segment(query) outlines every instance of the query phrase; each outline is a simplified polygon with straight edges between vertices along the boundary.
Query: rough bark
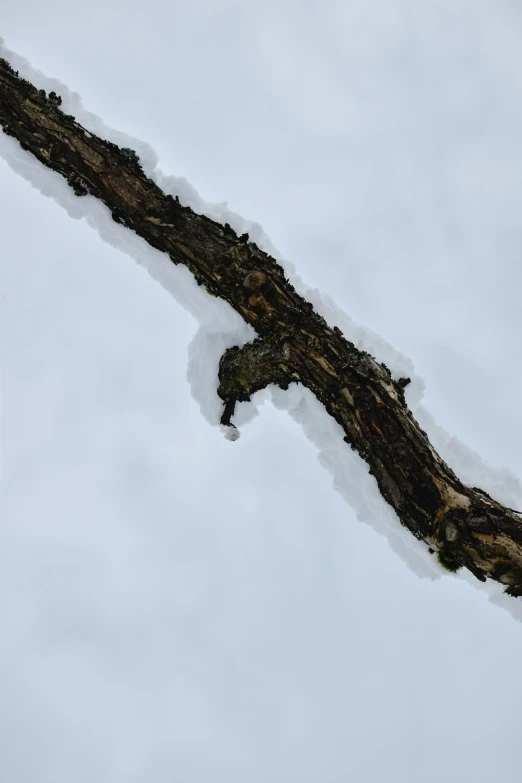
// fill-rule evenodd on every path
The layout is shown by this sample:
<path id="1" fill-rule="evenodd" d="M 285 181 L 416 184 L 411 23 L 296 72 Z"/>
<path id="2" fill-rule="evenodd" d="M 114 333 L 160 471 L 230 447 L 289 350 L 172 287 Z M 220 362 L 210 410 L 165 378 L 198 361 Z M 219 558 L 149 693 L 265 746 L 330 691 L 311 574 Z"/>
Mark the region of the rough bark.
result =
<path id="1" fill-rule="evenodd" d="M 114 220 L 134 231 L 154 247 L 166 253 L 175 264 L 184 264 L 209 292 L 226 300 L 257 331 L 258 339 L 242 348 L 231 348 L 221 357 L 218 392 L 224 403 L 222 422 L 229 425 L 237 401 L 248 400 L 253 393 L 271 382 L 285 388 L 294 380 L 308 387 L 345 431 L 345 441 L 366 460 L 384 498 L 395 509 L 402 524 L 436 553 L 441 564 L 452 571 L 465 566 L 482 582 L 488 577 L 504 584 L 511 595 L 522 596 L 522 518 L 519 513 L 504 507 L 481 490 L 465 486 L 437 454 L 405 404 L 404 389 L 409 379 L 393 380 L 388 368 L 344 338 L 338 328 L 331 328 L 295 290 L 276 261 L 249 241 L 248 234 L 238 237 L 228 225 L 223 226 L 182 206 L 177 200 L 165 194 L 143 173 L 136 153 L 96 137 L 59 109 L 60 97 L 40 91 L 16 74 L 5 60 L 0 60 L 0 123 L 5 133 L 14 137 L 44 165 L 63 175 L 79 197 L 90 193 L 108 206 Z"/>

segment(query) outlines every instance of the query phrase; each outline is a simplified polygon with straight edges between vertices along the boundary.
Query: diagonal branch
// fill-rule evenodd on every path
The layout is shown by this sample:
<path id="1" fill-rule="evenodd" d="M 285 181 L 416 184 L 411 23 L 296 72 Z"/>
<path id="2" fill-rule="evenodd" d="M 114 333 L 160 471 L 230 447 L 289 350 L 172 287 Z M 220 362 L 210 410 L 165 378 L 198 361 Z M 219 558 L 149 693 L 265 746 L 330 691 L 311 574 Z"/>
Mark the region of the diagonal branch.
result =
<path id="1" fill-rule="evenodd" d="M 368 464 L 382 494 L 414 536 L 424 541 L 450 571 L 464 566 L 483 582 L 488 577 L 504 584 L 511 595 L 522 596 L 522 516 L 504 507 L 479 489 L 465 486 L 437 454 L 405 404 L 404 389 L 409 379 L 393 380 L 388 368 L 344 338 L 339 329 L 329 327 L 285 277 L 283 269 L 244 235 L 239 238 L 228 225 L 221 225 L 184 207 L 145 176 L 135 151 L 118 147 L 92 134 L 59 109 L 61 101 L 57 95 L 39 90 L 16 74 L 5 60 L 0 60 L 0 123 L 5 133 L 13 137 L 47 167 L 65 177 L 78 197 L 91 194 L 108 206 L 114 220 L 136 232 L 152 246 L 166 253 L 175 264 L 184 264 L 209 292 L 226 300 L 260 335 L 252 344 L 228 350 L 221 359 L 218 392 L 224 402 L 222 422 L 229 425 L 237 401 L 248 400 L 253 393 L 272 382 L 284 388 L 296 380 L 308 387 L 345 431 L 345 440 Z"/>

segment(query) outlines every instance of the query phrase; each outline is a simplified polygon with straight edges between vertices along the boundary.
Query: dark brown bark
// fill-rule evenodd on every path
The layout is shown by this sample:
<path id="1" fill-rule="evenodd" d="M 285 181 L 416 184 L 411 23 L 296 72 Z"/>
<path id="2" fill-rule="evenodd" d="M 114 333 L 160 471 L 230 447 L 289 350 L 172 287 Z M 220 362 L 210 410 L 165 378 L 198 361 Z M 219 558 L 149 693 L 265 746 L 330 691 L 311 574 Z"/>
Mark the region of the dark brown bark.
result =
<path id="1" fill-rule="evenodd" d="M 143 172 L 134 150 L 122 149 L 90 133 L 59 108 L 60 97 L 40 91 L 18 76 L 4 60 L 0 60 L 0 122 L 5 133 L 14 137 L 43 164 L 64 176 L 79 197 L 91 193 L 108 207 L 114 220 L 134 231 L 154 247 L 166 253 L 175 264 L 183 263 L 209 292 L 226 300 L 257 331 L 258 339 L 242 348 L 230 348 L 221 359 L 218 392 L 224 403 L 222 422 L 229 425 L 237 401 L 248 400 L 254 392 L 273 382 L 284 388 L 295 380 L 308 387 L 345 431 L 345 440 L 369 464 L 381 493 L 413 535 L 426 542 L 449 571 L 464 566 L 483 582 L 489 577 L 507 586 L 509 594 L 522 596 L 522 516 L 502 506 L 479 489 L 465 486 L 436 453 L 406 405 L 403 390 L 409 379 L 393 380 L 388 368 L 348 341 L 336 327 L 332 329 L 294 289 L 275 260 L 262 251 L 244 235 L 239 238 L 228 225 L 223 226 L 184 207 L 170 195 L 165 195 Z"/>

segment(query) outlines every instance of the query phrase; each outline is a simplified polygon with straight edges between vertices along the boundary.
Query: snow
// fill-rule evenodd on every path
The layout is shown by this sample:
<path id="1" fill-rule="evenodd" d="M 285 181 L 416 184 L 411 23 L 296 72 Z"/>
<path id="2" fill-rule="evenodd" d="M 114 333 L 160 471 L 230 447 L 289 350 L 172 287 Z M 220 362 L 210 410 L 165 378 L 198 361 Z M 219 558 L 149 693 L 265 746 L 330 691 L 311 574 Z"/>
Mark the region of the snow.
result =
<path id="1" fill-rule="evenodd" d="M 100 118 L 84 109 L 79 95 L 62 83 L 35 70 L 26 59 L 9 50 L 0 38 L 0 54 L 25 78 L 48 92 L 53 90 L 62 97 L 62 109 L 90 131 L 121 146 L 136 150 L 144 170 L 165 192 L 178 197 L 182 204 L 223 224 L 228 222 L 238 234 L 248 233 L 252 241 L 279 261 L 290 281 L 302 296 L 309 300 L 330 325 L 339 327 L 347 339 L 388 366 L 394 378 L 408 377 L 412 380 L 405 391 L 408 404 L 435 448 L 465 483 L 485 489 L 493 497 L 511 508 L 522 509 L 522 484 L 511 471 L 493 466 L 445 431 L 421 404 L 425 386 L 423 381 L 415 372 L 412 361 L 369 328 L 357 323 L 339 307 L 330 296 L 306 285 L 297 274 L 294 266 L 281 256 L 259 224 L 244 218 L 229 209 L 226 202 L 212 203 L 204 200 L 186 178 L 164 174 L 158 167 L 158 156 L 148 144 L 105 125 Z M 169 258 L 152 248 L 132 231 L 113 221 L 107 208 L 91 196 L 78 198 L 60 175 L 47 169 L 28 153 L 22 150 L 14 139 L 0 134 L 0 153 L 11 168 L 20 174 L 44 195 L 53 199 L 75 219 L 84 218 L 103 240 L 130 256 L 152 276 L 178 303 L 192 314 L 199 326 L 189 346 L 187 376 L 193 396 L 209 425 L 218 426 L 223 404 L 216 394 L 219 358 L 232 345 L 243 345 L 254 338 L 255 333 L 226 302 L 209 296 L 195 281 L 186 268 L 172 264 Z M 230 442 L 238 439 L 240 429 L 258 414 L 260 406 L 269 398 L 277 408 L 285 410 L 300 424 L 305 435 L 317 448 L 319 461 L 332 475 L 334 487 L 345 498 L 359 519 L 387 538 L 391 547 L 417 576 L 431 580 L 440 578 L 442 570 L 426 550 L 399 522 L 395 513 L 382 498 L 365 462 L 343 442 L 343 431 L 325 412 L 323 407 L 307 389 L 293 383 L 287 392 L 274 386 L 256 394 L 251 402 L 239 404 L 234 419 L 235 427 L 223 428 L 225 436 Z M 486 585 L 491 599 L 522 619 L 519 603 L 502 595 L 499 585 Z"/>

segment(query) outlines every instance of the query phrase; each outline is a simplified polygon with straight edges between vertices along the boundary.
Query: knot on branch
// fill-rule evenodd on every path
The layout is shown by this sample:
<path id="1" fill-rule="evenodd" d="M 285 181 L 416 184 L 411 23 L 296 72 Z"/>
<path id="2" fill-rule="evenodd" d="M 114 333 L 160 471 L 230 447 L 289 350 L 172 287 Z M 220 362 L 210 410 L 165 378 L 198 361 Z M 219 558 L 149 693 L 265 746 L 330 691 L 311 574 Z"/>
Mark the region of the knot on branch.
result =
<path id="1" fill-rule="evenodd" d="M 221 425 L 230 426 L 237 402 L 249 401 L 254 393 L 273 383 L 286 390 L 292 381 L 299 380 L 299 376 L 292 364 L 291 353 L 288 344 L 283 344 L 271 341 L 265 338 L 259 338 L 241 348 L 237 346 L 228 349 L 221 358 L 219 365 L 219 385 L 217 391 L 219 396 L 224 402 L 224 409 L 221 418 Z"/>
<path id="2" fill-rule="evenodd" d="M 273 284 L 267 274 L 259 270 L 253 270 L 247 274 L 243 282 L 244 288 L 249 292 L 268 292 L 273 288 Z"/>

